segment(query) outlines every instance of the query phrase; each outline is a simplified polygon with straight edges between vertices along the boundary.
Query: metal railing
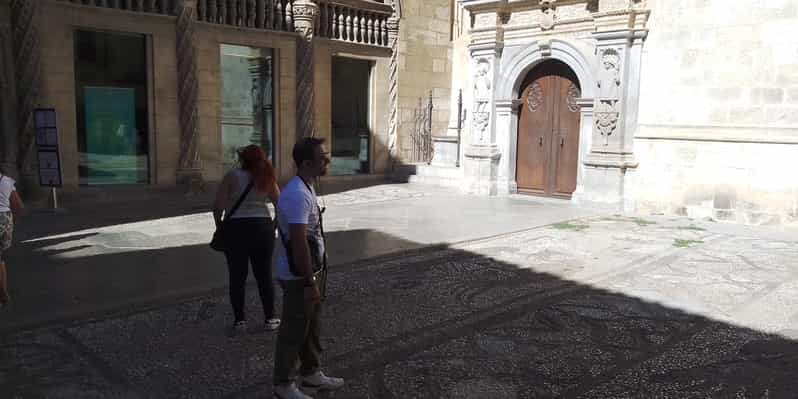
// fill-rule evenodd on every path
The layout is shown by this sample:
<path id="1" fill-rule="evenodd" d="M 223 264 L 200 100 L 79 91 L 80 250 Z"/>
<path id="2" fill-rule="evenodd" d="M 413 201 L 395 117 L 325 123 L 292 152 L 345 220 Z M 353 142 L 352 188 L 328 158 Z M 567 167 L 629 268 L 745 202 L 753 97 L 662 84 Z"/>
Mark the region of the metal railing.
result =
<path id="1" fill-rule="evenodd" d="M 434 152 L 432 136 L 433 104 L 433 96 L 431 91 L 427 105 L 425 105 L 421 96 L 418 101 L 418 107 L 414 111 L 414 129 L 411 136 L 410 162 L 415 163 L 425 163 L 430 164 L 432 160 Z"/>

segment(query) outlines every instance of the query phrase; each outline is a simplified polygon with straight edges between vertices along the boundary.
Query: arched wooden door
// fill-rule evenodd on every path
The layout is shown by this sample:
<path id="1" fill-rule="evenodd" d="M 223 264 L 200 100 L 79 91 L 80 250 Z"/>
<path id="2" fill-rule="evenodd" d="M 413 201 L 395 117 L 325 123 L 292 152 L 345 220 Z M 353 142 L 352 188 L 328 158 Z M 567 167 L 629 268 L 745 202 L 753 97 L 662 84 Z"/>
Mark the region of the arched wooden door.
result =
<path id="1" fill-rule="evenodd" d="M 521 97 L 521 108 L 519 112 L 516 179 L 519 192 L 569 198 L 576 188 L 579 144 L 580 110 L 576 101 L 581 95 L 577 77 L 567 65 L 558 61 L 546 61 L 531 71 L 525 80 Z"/>

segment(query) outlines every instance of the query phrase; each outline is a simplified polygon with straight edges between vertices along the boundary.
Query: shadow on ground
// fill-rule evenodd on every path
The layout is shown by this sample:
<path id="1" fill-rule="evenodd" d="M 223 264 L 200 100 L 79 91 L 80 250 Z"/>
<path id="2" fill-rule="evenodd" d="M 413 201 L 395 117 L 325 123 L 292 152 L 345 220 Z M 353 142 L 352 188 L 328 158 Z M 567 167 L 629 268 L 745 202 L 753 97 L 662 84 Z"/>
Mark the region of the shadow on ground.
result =
<path id="1" fill-rule="evenodd" d="M 659 243 L 654 230 L 652 242 L 628 244 L 618 252 L 614 268 L 587 278 L 573 278 L 593 265 L 567 264 L 566 251 L 577 251 L 587 238 L 576 229 L 561 231 L 540 229 L 533 242 L 566 238 L 565 250 L 555 246 L 541 252 L 510 235 L 463 247 L 430 247 L 333 266 L 330 277 L 330 296 L 325 306 L 323 342 L 327 371 L 347 378 L 347 388 L 320 398 L 546 398 L 553 397 L 588 398 L 793 397 L 798 345 L 792 339 L 727 322 L 604 288 L 656 274 L 701 254 L 698 247 L 676 248 L 666 244 L 650 254 L 639 249 Z M 269 396 L 274 336 L 259 330 L 233 340 L 223 333 L 231 318 L 224 292 L 212 292 L 200 298 L 114 314 L 88 321 L 3 336 L 0 342 L 0 389 L 10 397 L 65 397 L 80 391 L 82 397 L 134 397 L 251 398 Z M 205 249 L 190 247 L 148 254 L 134 267 L 122 268 L 114 281 L 89 281 L 86 288 L 118 291 L 123 282 L 134 278 L 138 287 L 172 278 L 191 278 L 191 256 L 209 256 Z M 385 240 L 379 244 L 411 248 L 413 243 L 367 231 L 341 234 L 339 239 Z M 122 257 L 104 256 L 99 264 L 117 268 Z M 160 267 L 165 259 L 184 264 L 166 274 Z M 770 248 L 769 256 L 789 255 L 782 245 Z M 254 290 L 249 289 L 248 309 L 257 309 Z M 727 305 L 730 297 L 705 307 Z M 705 245 L 713 245 L 713 237 L 707 235 Z M 782 311 L 798 314 L 792 306 Z"/>

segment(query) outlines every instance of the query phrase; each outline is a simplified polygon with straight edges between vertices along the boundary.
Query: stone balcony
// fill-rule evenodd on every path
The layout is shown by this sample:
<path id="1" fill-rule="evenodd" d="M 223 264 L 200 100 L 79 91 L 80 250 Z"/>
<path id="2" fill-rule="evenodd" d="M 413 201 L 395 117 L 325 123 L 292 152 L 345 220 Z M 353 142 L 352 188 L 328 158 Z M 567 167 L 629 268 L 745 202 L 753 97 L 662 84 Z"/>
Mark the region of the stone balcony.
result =
<path id="1" fill-rule="evenodd" d="M 314 2 L 319 6 L 319 16 L 316 21 L 315 32 L 318 37 L 361 45 L 381 47 L 388 47 L 388 19 L 393 13 L 393 8 L 382 0 L 318 0 Z M 295 0 L 196 0 L 196 15 L 199 22 L 247 29 L 294 32 L 294 23 L 293 8 Z M 56 0 L 65 3 L 71 3 L 77 6 L 96 7 L 153 15 L 176 17 L 180 0 Z"/>

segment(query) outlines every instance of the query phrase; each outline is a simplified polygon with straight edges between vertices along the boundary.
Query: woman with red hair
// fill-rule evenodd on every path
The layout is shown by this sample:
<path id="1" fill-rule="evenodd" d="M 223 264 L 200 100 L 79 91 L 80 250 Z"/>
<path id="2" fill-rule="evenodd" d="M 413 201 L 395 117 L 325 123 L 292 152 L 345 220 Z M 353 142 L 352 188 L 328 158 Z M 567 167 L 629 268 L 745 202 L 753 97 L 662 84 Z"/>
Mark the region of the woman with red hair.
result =
<path id="1" fill-rule="evenodd" d="M 224 177 L 218 189 L 214 206 L 214 219 L 218 230 L 225 215 L 225 253 L 229 273 L 230 299 L 234 314 L 233 332 L 238 334 L 246 332 L 247 327 L 244 309 L 246 282 L 250 265 L 257 283 L 264 314 L 266 329 L 272 331 L 279 327 L 280 320 L 274 317 L 274 288 L 271 263 L 275 237 L 275 230 L 268 204 L 269 200 L 276 205 L 280 193 L 273 168 L 262 148 L 256 145 L 249 145 L 238 150 L 240 167 L 233 170 Z M 231 215 L 231 210 L 243 195 L 240 205 Z"/>

